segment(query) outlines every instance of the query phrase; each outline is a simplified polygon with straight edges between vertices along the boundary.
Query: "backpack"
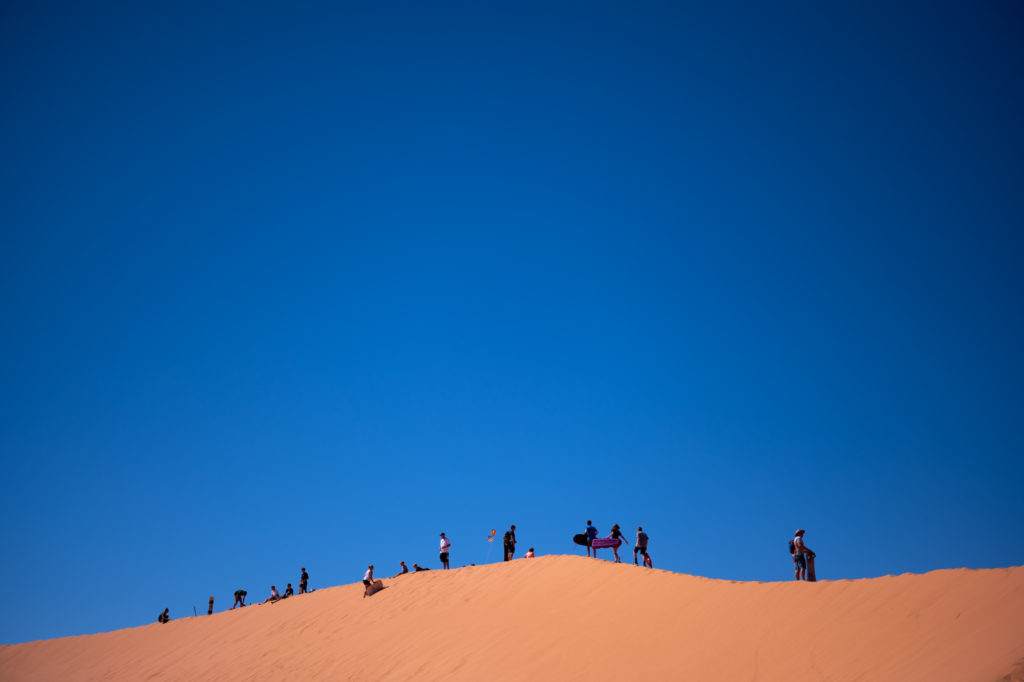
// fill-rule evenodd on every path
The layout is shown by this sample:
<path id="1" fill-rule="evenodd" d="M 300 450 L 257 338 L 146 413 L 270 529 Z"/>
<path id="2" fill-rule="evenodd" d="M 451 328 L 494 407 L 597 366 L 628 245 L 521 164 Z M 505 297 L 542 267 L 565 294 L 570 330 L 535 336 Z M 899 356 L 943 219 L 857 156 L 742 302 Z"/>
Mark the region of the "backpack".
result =
<path id="1" fill-rule="evenodd" d="M 796 552 L 796 547 L 794 539 L 789 540 L 789 550 L 790 554 L 795 554 Z"/>

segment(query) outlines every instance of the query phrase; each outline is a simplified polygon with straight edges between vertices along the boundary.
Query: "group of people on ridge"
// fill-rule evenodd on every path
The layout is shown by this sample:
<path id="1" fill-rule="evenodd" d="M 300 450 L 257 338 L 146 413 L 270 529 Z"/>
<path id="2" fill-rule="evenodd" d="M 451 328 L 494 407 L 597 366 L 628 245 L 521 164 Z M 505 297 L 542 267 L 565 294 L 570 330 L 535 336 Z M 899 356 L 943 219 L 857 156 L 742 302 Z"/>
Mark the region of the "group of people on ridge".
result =
<path id="1" fill-rule="evenodd" d="M 283 595 L 279 593 L 275 585 L 271 585 L 271 591 L 270 595 L 263 603 L 272 603 L 294 595 L 295 593 L 291 583 L 287 583 L 286 589 Z M 304 566 L 301 569 L 299 594 L 307 593 L 309 576 Z M 235 601 L 231 609 L 232 610 L 237 606 L 245 607 L 246 590 L 237 590 L 235 593 Z"/>
<path id="2" fill-rule="evenodd" d="M 653 568 L 653 562 L 648 550 L 649 537 L 643 530 L 642 526 L 637 526 L 636 541 L 634 547 L 634 564 L 639 566 L 638 557 L 643 555 L 643 563 L 645 567 Z M 597 549 L 594 545 L 594 541 L 598 538 L 599 533 L 591 520 L 587 520 L 585 533 L 587 552 L 587 556 L 597 558 Z M 608 538 L 630 544 L 623 534 L 619 524 L 613 524 Z M 621 563 L 618 551 L 618 543 L 611 545 L 616 563 Z"/>
<path id="3" fill-rule="evenodd" d="M 798 529 L 789 544 L 795 571 L 795 580 L 807 580 L 808 559 L 813 560 L 816 555 L 804 542 L 805 529 Z M 643 566 L 653 568 L 653 561 L 648 551 L 649 538 L 642 526 L 637 526 L 634 550 L 634 565 L 640 565 L 638 557 L 643 556 Z M 509 561 L 513 558 L 517 541 L 514 524 L 503 534 L 503 561 Z M 593 545 L 599 534 L 591 520 L 587 520 L 585 532 L 587 556 L 597 558 L 597 548 Z M 443 569 L 450 569 L 451 540 L 442 531 L 440 535 L 439 556 Z M 289 582 L 283 596 L 272 584 L 270 596 L 262 603 L 273 602 L 295 595 L 292 586 Z M 363 577 L 364 597 L 372 593 L 374 565 L 370 564 Z M 618 524 L 613 524 L 608 539 L 629 543 Z M 230 610 L 245 605 L 246 591 L 239 589 L 234 594 L 235 600 Z M 309 576 L 304 566 L 301 570 L 299 594 L 307 593 Z M 169 607 L 158 616 L 158 623 L 170 622 Z M 618 551 L 619 542 L 611 545 L 616 563 L 622 563 Z M 403 559 L 400 563 L 401 569 L 394 577 L 410 573 Z M 413 563 L 414 572 L 431 570 Z M 534 548 L 530 547 L 524 558 L 535 557 Z"/>

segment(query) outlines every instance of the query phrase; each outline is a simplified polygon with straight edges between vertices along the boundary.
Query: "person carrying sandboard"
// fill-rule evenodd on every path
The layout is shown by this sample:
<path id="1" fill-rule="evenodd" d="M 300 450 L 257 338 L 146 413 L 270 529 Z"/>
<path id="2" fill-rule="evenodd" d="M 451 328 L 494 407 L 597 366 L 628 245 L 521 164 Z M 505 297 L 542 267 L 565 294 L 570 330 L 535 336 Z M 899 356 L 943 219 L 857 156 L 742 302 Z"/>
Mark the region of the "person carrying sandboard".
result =
<path id="1" fill-rule="evenodd" d="M 597 556 L 596 551 L 593 547 L 593 541 L 598 537 L 598 530 L 593 525 L 591 520 L 587 520 L 587 523 L 585 532 L 587 551 L 587 556 L 590 557 L 592 552 L 595 559 Z"/>

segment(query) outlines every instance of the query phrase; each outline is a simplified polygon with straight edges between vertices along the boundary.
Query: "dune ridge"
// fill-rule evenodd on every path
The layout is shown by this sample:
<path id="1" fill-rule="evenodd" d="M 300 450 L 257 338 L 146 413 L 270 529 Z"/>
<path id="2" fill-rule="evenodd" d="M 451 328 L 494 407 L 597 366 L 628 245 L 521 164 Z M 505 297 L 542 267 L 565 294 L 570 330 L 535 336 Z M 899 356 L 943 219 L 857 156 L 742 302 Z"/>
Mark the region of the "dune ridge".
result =
<path id="1" fill-rule="evenodd" d="M 385 580 L 386 590 L 363 600 L 361 583 L 324 589 L 277 603 L 110 632 L 0 647 L 0 680 L 637 680 L 738 680 L 777 681 L 832 680 L 990 682 L 1024 680 L 1024 567 L 976 570 L 954 569 L 859 580 L 766 583 L 722 581 L 571 556 L 548 556 L 496 564 L 414 574 Z"/>

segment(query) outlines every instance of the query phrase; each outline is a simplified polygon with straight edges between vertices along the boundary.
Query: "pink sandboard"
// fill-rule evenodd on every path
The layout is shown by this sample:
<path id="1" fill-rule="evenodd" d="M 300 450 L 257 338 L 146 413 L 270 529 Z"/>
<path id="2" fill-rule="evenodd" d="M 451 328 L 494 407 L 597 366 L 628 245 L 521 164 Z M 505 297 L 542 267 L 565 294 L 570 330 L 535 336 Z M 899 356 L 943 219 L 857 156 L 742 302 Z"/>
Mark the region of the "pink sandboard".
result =
<path id="1" fill-rule="evenodd" d="M 621 539 L 617 538 L 595 538 L 592 543 L 592 548 L 618 548 L 622 543 Z"/>

